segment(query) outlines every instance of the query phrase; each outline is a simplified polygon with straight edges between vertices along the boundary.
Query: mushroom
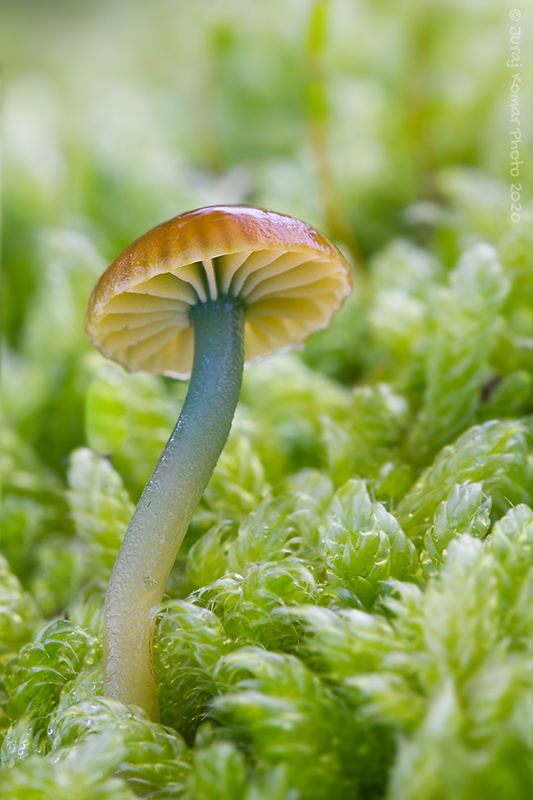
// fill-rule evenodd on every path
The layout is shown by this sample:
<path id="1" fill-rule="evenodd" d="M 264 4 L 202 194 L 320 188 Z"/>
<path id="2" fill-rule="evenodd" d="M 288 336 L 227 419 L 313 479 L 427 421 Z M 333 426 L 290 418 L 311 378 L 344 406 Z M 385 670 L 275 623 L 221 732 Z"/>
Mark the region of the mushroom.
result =
<path id="1" fill-rule="evenodd" d="M 142 707 L 153 720 L 158 718 L 157 694 L 152 661 L 154 607 L 162 601 L 166 582 L 180 545 L 229 434 L 241 386 L 243 369 L 273 352 L 293 348 L 313 332 L 326 326 L 351 290 L 350 270 L 343 256 L 326 238 L 302 221 L 281 214 L 244 206 L 215 206 L 189 212 L 155 227 L 122 252 L 101 276 L 90 297 L 86 314 L 87 337 L 103 354 L 131 370 L 144 370 L 191 381 L 181 414 L 135 510 L 112 571 L 106 596 L 104 627 L 104 690 L 107 696 Z"/>

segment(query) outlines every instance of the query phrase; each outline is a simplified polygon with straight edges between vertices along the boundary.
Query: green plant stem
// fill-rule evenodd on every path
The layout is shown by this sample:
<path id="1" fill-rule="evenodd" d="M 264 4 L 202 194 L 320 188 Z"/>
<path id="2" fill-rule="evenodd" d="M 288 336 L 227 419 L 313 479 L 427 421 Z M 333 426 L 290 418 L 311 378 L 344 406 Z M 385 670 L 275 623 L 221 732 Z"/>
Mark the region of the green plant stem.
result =
<path id="1" fill-rule="evenodd" d="M 138 504 L 118 554 L 107 589 L 104 628 L 104 691 L 107 696 L 142 707 L 155 720 L 158 716 L 157 694 L 153 668 L 152 645 L 154 622 L 154 607 L 162 601 L 166 582 L 183 538 L 229 434 L 241 387 L 244 356 L 244 307 L 240 301 L 228 297 L 196 305 L 191 312 L 194 329 L 195 356 L 189 388 L 181 414 Z"/>
<path id="2" fill-rule="evenodd" d="M 331 235 L 335 239 L 344 243 L 349 249 L 355 269 L 363 275 L 366 271 L 366 266 L 356 237 L 352 230 L 341 203 L 332 163 L 329 153 L 328 136 L 329 109 L 326 84 L 325 55 L 327 43 L 327 30 L 329 7 L 327 0 L 316 0 L 310 11 L 307 39 L 307 75 L 306 102 L 309 125 L 311 149 L 315 165 L 325 216 Z"/>

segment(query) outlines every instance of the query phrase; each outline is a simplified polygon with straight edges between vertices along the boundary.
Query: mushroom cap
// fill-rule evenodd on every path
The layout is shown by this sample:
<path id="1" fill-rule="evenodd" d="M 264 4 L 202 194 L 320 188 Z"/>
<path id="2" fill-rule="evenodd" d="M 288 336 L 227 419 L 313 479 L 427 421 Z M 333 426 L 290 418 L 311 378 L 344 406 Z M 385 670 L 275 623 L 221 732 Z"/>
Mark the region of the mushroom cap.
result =
<path id="1" fill-rule="evenodd" d="M 191 375 L 194 342 L 189 310 L 198 303 L 225 296 L 239 297 L 245 305 L 245 367 L 272 353 L 296 347 L 312 332 L 326 327 L 351 290 L 350 268 L 340 252 L 322 235 L 302 221 L 270 211 L 243 206 L 215 206 L 200 209 L 178 216 L 154 228 L 135 241 L 118 256 L 99 279 L 89 299 L 85 322 L 87 337 L 104 355 L 120 363 L 129 370 L 142 370 L 184 379 Z"/>

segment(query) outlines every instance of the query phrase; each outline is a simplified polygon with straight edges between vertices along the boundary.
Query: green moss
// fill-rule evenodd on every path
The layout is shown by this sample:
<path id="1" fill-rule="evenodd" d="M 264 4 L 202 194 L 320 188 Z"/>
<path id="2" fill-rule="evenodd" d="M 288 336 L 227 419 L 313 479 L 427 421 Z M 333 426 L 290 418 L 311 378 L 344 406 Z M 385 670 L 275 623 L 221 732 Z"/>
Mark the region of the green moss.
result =
<path id="1" fill-rule="evenodd" d="M 134 799 L 342 800 L 529 800 L 531 796 L 531 680 L 533 481 L 533 215 L 525 138 L 519 177 L 509 176 L 509 9 L 498 3 L 397 5 L 333 0 L 329 3 L 151 2 L 40 3 L 5 0 L 0 11 L 0 44 L 9 69 L 3 108 L 3 314 L 0 548 L 0 796 L 9 800 L 128 800 Z M 140 711 L 102 698 L 102 610 L 108 575 L 134 506 L 179 413 L 187 386 L 164 378 L 127 372 L 90 351 L 82 327 L 87 294 L 106 263 L 147 228 L 186 210 L 208 204 L 244 202 L 295 214 L 333 236 L 344 253 L 360 248 L 366 264 L 354 274 L 354 291 L 330 327 L 310 338 L 301 353 L 279 355 L 247 371 L 231 435 L 192 522 L 156 616 L 155 660 L 163 724 L 150 723 Z M 522 9 L 520 112 L 525 132 L 529 111 Z M 520 187 L 519 221 L 511 219 L 511 180 Z"/>

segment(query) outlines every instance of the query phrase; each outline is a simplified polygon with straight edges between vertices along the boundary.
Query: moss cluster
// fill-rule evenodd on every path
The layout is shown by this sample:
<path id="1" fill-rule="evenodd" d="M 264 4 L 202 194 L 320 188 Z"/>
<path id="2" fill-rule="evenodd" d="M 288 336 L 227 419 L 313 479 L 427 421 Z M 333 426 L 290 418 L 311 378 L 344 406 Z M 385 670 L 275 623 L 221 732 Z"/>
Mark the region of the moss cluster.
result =
<path id="1" fill-rule="evenodd" d="M 519 223 L 510 222 L 508 197 L 507 124 L 500 121 L 509 72 L 505 68 L 508 19 L 500 3 L 474 3 L 467 10 L 439 2 L 414 6 L 400 18 L 393 3 L 95 3 L 83 8 L 55 0 L 28 25 L 26 3 L 5 2 L 1 12 L 3 49 L 12 54 L 14 79 L 6 87 L 5 332 L 0 469 L 2 483 L 0 558 L 0 795 L 7 800 L 528 800 L 531 797 L 531 661 L 533 551 L 533 210 L 524 194 Z M 187 209 L 212 202 L 254 202 L 307 219 L 328 234 L 352 231 L 366 266 L 356 272 L 356 288 L 329 330 L 313 337 L 301 353 L 280 355 L 246 372 L 234 429 L 189 529 L 168 584 L 168 599 L 157 611 L 155 676 L 160 684 L 161 724 L 150 722 L 140 711 L 102 697 L 101 636 L 104 589 L 135 504 L 175 421 L 187 387 L 159 377 L 127 373 L 89 350 L 81 328 L 86 300 L 95 279 L 118 250 L 151 225 Z M 316 126 L 329 134 L 329 185 L 335 189 L 337 211 L 325 204 L 315 174 Z M 308 28 L 328 16 L 323 41 Z M 175 82 L 197 64 L 191 86 Z M 103 31 L 101 60 L 90 49 Z M 328 101 L 318 112 L 307 93 Z"/>

